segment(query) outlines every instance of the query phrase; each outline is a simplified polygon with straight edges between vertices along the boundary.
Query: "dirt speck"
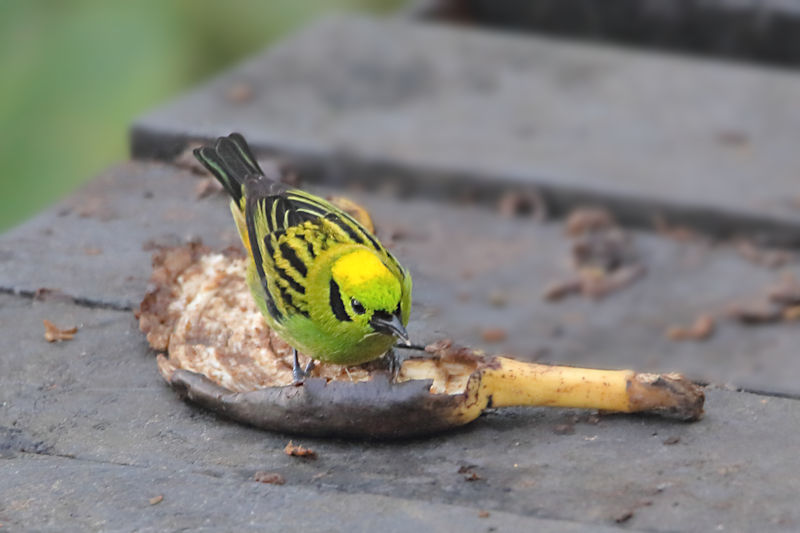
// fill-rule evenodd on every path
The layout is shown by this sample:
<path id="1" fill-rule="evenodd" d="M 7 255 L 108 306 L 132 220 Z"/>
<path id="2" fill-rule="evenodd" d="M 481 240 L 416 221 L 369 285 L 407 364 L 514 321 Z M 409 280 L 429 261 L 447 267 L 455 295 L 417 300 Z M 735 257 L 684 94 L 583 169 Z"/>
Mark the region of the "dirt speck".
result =
<path id="1" fill-rule="evenodd" d="M 253 476 L 253 480 L 260 483 L 268 484 L 281 485 L 285 484 L 285 478 L 280 474 L 275 472 L 257 471 Z"/>
<path id="2" fill-rule="evenodd" d="M 158 495 L 149 499 L 149 504 L 152 505 L 156 505 L 160 503 L 164 500 L 164 496 L 162 495 Z"/>
<path id="3" fill-rule="evenodd" d="M 492 290 L 489 294 L 488 299 L 490 304 L 494 307 L 500 308 L 505 307 L 508 303 L 509 296 L 506 292 L 499 290 Z"/>
<path id="4" fill-rule="evenodd" d="M 740 130 L 731 129 L 728 129 L 717 132 L 716 139 L 720 144 L 734 148 L 742 148 L 748 146 L 750 142 L 748 135 L 744 132 Z"/>
<path id="5" fill-rule="evenodd" d="M 44 337 L 48 342 L 56 342 L 72 340 L 74 336 L 78 331 L 78 327 L 74 327 L 63 329 L 58 327 L 53 323 L 45 318 L 43 322 L 45 330 Z"/>
<path id="6" fill-rule="evenodd" d="M 486 518 L 490 517 L 490 512 L 485 510 L 482 510 L 478 512 L 478 517 L 481 518 Z"/>
<path id="7" fill-rule="evenodd" d="M 535 191 L 513 191 L 505 194 L 501 197 L 498 203 L 498 210 L 502 216 L 510 218 L 516 216 L 531 216 L 537 221 L 542 221 L 546 219 L 548 212 L 546 203 L 540 194 Z"/>
<path id="8" fill-rule="evenodd" d="M 310 459 L 316 459 L 317 457 L 316 452 L 309 448 L 304 447 L 300 445 L 296 445 L 290 440 L 284 449 L 284 453 L 290 456 L 299 457 Z"/>
<path id="9" fill-rule="evenodd" d="M 595 207 L 581 207 L 574 210 L 568 215 L 565 226 L 566 233 L 570 236 L 577 236 L 589 232 L 597 231 L 611 228 L 617 225 L 610 212 L 603 208 Z"/>
<path id="10" fill-rule="evenodd" d="M 614 521 L 619 524 L 625 523 L 632 518 L 635 514 L 633 510 L 626 510 L 614 516 Z"/>
<path id="11" fill-rule="evenodd" d="M 559 424 L 553 427 L 553 433 L 560 435 L 567 435 L 574 434 L 575 430 L 574 425 L 570 424 Z"/>
<path id="12" fill-rule="evenodd" d="M 485 329 L 481 332 L 481 336 L 484 341 L 489 342 L 500 342 L 504 341 L 507 337 L 507 332 L 504 328 L 497 327 L 493 328 L 489 328 Z"/>
<path id="13" fill-rule="evenodd" d="M 464 476 L 465 481 L 471 482 L 478 481 L 483 479 L 478 473 L 474 471 L 475 465 L 463 465 L 458 469 L 458 473 Z"/>
<path id="14" fill-rule="evenodd" d="M 215 194 L 221 194 L 225 192 L 222 187 L 216 179 L 211 177 L 201 179 L 195 186 L 194 191 L 197 199 L 202 199 Z"/>
<path id="15" fill-rule="evenodd" d="M 665 445 L 673 445 L 678 444 L 681 440 L 682 439 L 678 436 L 671 436 L 667 438 L 663 441 L 664 446 Z"/>
<path id="16" fill-rule="evenodd" d="M 781 320 L 782 316 L 782 310 L 779 306 L 772 303 L 763 301 L 744 304 L 735 304 L 728 307 L 727 314 L 729 317 L 743 324 L 754 325 L 777 322 Z"/>
<path id="17" fill-rule="evenodd" d="M 225 93 L 225 99 L 232 103 L 239 104 L 247 103 L 252 100 L 255 92 L 252 83 L 245 81 L 238 81 L 230 86 Z"/>
<path id="18" fill-rule="evenodd" d="M 795 256 L 791 251 L 773 248 L 763 248 L 748 240 L 742 240 L 736 243 L 736 249 L 741 256 L 754 264 L 774 269 L 781 267 L 792 261 Z"/>
<path id="19" fill-rule="evenodd" d="M 698 316 L 690 326 L 672 326 L 667 329 L 666 334 L 667 338 L 677 341 L 688 340 L 706 340 L 713 334 L 715 327 L 715 321 L 712 315 L 704 313 Z"/>

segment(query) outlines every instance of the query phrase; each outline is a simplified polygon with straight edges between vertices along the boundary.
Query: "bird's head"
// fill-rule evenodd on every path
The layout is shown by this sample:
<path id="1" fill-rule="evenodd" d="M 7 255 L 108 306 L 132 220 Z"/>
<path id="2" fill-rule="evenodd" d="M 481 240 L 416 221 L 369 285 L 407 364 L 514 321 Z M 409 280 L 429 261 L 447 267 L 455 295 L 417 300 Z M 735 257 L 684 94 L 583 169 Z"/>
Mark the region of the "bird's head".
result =
<path id="1" fill-rule="evenodd" d="M 375 253 L 368 249 L 362 248 L 347 253 L 338 258 L 332 265 L 330 285 L 330 302 L 332 310 L 337 319 L 344 322 L 349 321 L 359 325 L 364 331 L 370 333 L 374 332 L 399 338 L 407 344 L 411 344 L 403 322 L 401 306 L 402 290 L 400 281 L 384 264 Z"/>

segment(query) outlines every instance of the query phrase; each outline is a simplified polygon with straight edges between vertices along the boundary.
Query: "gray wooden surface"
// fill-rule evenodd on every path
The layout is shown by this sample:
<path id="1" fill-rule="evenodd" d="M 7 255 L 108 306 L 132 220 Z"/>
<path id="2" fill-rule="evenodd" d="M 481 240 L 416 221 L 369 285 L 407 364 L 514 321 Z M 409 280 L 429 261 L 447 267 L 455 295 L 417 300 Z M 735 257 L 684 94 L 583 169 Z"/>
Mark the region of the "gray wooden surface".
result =
<path id="1" fill-rule="evenodd" d="M 657 212 L 717 232 L 750 232 L 799 244 L 800 216 L 796 188 L 800 156 L 795 144 L 800 123 L 800 77 L 790 72 L 520 36 L 508 36 L 400 21 L 382 22 L 364 18 L 335 18 L 324 20 L 196 90 L 140 118 L 133 128 L 133 154 L 142 157 L 169 157 L 189 139 L 209 139 L 237 128 L 260 148 L 289 155 L 327 179 L 392 182 L 396 187 L 449 197 L 468 184 L 490 200 L 506 187 L 540 186 L 557 210 L 589 199 L 607 202 L 626 220 L 649 226 Z M 249 100 L 230 99 L 232 89 L 244 83 L 250 88 Z"/>
<path id="2" fill-rule="evenodd" d="M 633 230 L 633 244 L 648 272 L 639 282 L 599 302 L 576 298 L 550 304 L 540 298 L 546 284 L 569 273 L 563 221 L 501 216 L 490 202 L 460 203 L 462 171 L 497 197 L 522 185 L 546 183 L 556 206 L 603 198 L 626 213 L 646 213 L 656 203 L 680 215 L 683 204 L 702 205 L 704 228 L 776 219 L 784 229 L 797 225 L 796 213 L 782 206 L 794 193 L 782 166 L 795 160 L 787 137 L 800 127 L 785 99 L 800 82 L 787 74 L 568 45 L 358 19 L 323 22 L 224 78 L 140 120 L 135 138 L 136 155 L 171 156 L 189 140 L 240 130 L 271 151 L 299 155 L 318 192 L 344 191 L 371 210 L 380 235 L 411 270 L 415 280 L 411 335 L 421 343 L 447 336 L 487 350 L 510 352 L 523 359 L 649 370 L 679 370 L 708 382 L 706 418 L 692 425 L 632 416 L 589 417 L 590 413 L 547 409 L 494 410 L 461 430 L 427 439 L 387 443 L 297 438 L 242 427 L 183 403 L 163 382 L 131 312 L 146 290 L 152 247 L 199 238 L 214 248 L 238 243 L 224 197 L 197 198 L 198 177 L 171 164 L 134 161 L 115 166 L 69 198 L 0 238 L 0 530 L 132 530 L 483 531 L 602 531 L 620 528 L 650 531 L 792 531 L 800 527 L 798 460 L 800 429 L 796 322 L 749 329 L 723 318 L 709 341 L 676 343 L 665 338 L 664 328 L 761 293 L 780 273 L 744 260 L 731 246 L 676 241 L 652 232 Z M 512 140 L 511 125 L 538 123 L 503 100 L 524 104 L 511 78 L 539 93 L 544 118 L 527 142 Z M 748 131 L 748 156 L 716 144 L 717 116 L 763 125 Z M 605 83 L 629 94 L 581 129 L 579 108 Z M 381 190 L 339 188 L 345 169 L 367 178 L 368 160 L 390 161 L 397 172 L 378 174 Z M 228 104 L 220 92 L 246 72 L 258 95 L 252 103 Z M 42 319 L 80 328 L 73 340 L 53 345 L 44 341 Z M 318 452 L 317 461 L 298 460 L 282 453 L 290 438 Z M 644 106 L 660 92 L 644 73 L 668 71 L 663 106 Z M 705 171 L 702 185 L 660 179 L 679 169 Z M 463 82 L 473 77 L 490 80 L 495 97 L 477 97 Z M 286 485 L 263 485 L 251 480 L 256 471 L 280 472 Z M 716 98 L 692 95 L 691 79 L 715 83 Z M 486 327 L 506 329 L 504 342 L 487 342 L 479 332 Z M 629 149 L 602 162 L 601 151 L 616 143 Z M 769 88 L 772 104 L 758 104 L 755 87 Z M 467 132 L 474 111 L 485 129 Z M 470 467 L 481 479 L 468 482 L 459 468 Z M 564 72 L 579 74 L 564 91 Z M 400 125 L 391 121 L 391 109 L 405 117 Z M 327 68 L 335 56 L 342 72 Z M 400 199 L 397 187 L 416 193 Z M 350 92 L 351 76 L 364 76 Z M 683 123 L 690 138 L 676 136 Z M 448 172 L 430 173 L 433 163 Z"/>

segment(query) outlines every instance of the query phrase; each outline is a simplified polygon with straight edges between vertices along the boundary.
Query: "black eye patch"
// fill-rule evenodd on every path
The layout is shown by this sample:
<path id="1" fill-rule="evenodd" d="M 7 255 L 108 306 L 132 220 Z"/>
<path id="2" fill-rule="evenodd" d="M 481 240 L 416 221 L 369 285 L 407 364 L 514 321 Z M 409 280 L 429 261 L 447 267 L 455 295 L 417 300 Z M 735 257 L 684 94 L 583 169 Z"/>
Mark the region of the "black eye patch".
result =
<path id="1" fill-rule="evenodd" d="M 329 303 L 334 316 L 340 321 L 352 321 L 351 317 L 348 315 L 343 302 L 338 284 L 331 278 L 330 283 Z"/>

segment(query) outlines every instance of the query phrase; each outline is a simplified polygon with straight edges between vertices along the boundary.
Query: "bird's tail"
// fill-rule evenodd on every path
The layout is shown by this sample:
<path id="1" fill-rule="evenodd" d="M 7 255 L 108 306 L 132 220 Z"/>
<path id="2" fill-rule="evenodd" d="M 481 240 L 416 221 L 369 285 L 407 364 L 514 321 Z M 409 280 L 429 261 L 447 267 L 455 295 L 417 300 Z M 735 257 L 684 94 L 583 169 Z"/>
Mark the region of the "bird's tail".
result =
<path id="1" fill-rule="evenodd" d="M 265 175 L 264 174 L 243 136 L 237 133 L 232 133 L 226 137 L 219 137 L 213 146 L 204 146 L 194 150 L 194 155 L 216 178 L 235 202 L 237 206 L 241 206 L 244 193 L 244 186 L 248 179 L 257 179 Z"/>

